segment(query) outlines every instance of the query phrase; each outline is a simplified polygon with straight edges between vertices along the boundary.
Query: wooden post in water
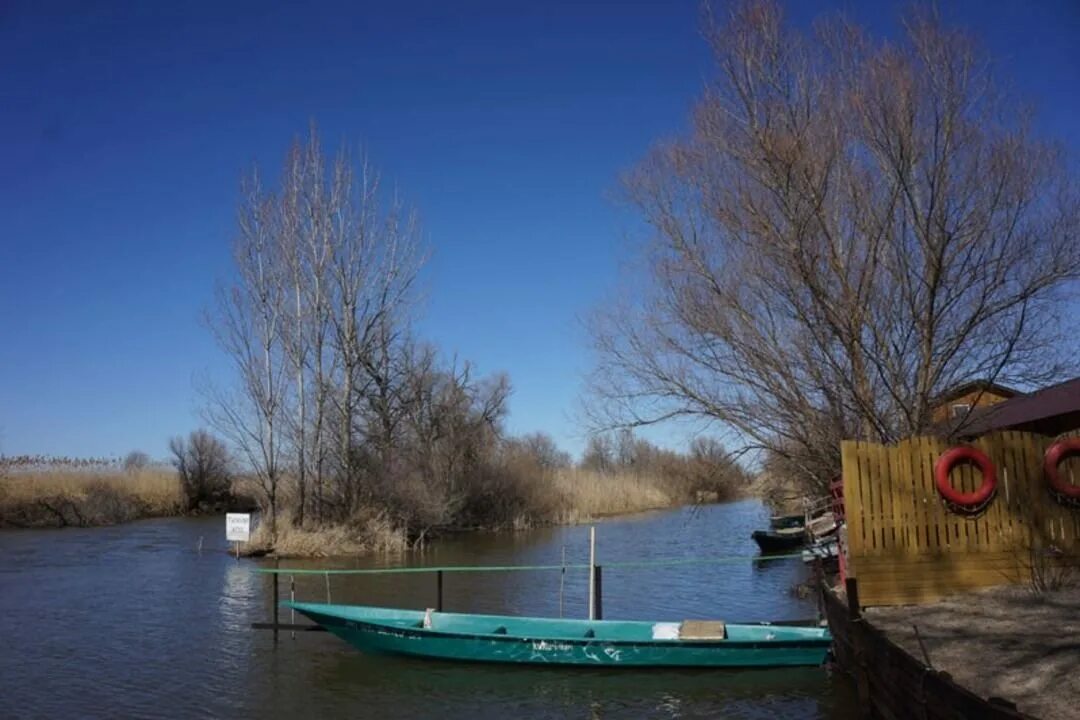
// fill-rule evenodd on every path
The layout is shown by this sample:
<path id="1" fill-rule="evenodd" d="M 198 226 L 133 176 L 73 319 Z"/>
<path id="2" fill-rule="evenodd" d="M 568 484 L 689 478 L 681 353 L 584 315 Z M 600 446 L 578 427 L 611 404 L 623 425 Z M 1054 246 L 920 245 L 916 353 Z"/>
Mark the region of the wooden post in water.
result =
<path id="1" fill-rule="evenodd" d="M 596 587 L 595 582 L 596 576 L 595 553 L 595 526 L 590 526 L 589 579 L 588 619 L 596 620 L 596 602 L 595 591 Z"/>
<path id="2" fill-rule="evenodd" d="M 563 618 L 564 596 L 564 588 L 566 568 L 566 546 L 562 545 L 562 555 L 560 575 L 559 602 L 559 617 Z"/>
<path id="3" fill-rule="evenodd" d="M 852 620 L 860 619 L 861 615 L 861 609 L 859 601 L 859 597 L 857 580 L 851 576 L 845 579 L 845 591 L 848 605 L 849 615 Z"/>
<path id="4" fill-rule="evenodd" d="M 444 578 L 442 569 L 436 572 L 437 596 L 436 609 L 439 613 L 443 611 L 443 582 Z"/>
<path id="5" fill-rule="evenodd" d="M 594 571 L 595 575 L 594 579 L 595 585 L 595 610 L 593 619 L 598 620 L 603 620 L 602 589 L 602 566 L 596 565 Z"/>
<path id="6" fill-rule="evenodd" d="M 295 604 L 295 576 L 290 574 L 290 601 Z M 295 609 L 290 607 L 290 624 L 295 627 Z M 291 638 L 295 640 L 295 629 L 291 633 Z"/>
<path id="7" fill-rule="evenodd" d="M 865 645 L 864 626 L 862 619 L 857 580 L 852 577 L 847 577 L 845 581 L 845 590 L 847 597 L 849 621 L 849 628 L 854 664 L 853 668 L 856 685 L 856 691 L 861 717 L 870 717 L 872 713 L 868 672 L 869 671 Z"/>
<path id="8" fill-rule="evenodd" d="M 272 601 L 273 605 L 274 642 L 277 643 L 278 637 L 279 613 L 279 575 L 276 571 L 273 575 L 273 597 Z M 279 561 L 275 561 L 275 569 L 279 568 Z"/>

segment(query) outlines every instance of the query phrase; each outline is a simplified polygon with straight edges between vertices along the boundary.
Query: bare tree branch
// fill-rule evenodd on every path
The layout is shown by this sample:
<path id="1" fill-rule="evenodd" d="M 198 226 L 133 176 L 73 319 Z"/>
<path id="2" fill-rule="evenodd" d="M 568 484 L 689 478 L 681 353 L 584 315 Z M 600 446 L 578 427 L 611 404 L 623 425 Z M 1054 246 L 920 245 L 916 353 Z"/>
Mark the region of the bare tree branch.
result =
<path id="1" fill-rule="evenodd" d="M 909 16 L 903 44 L 876 44 L 844 20 L 820 24 L 811 37 L 792 31 L 774 2 L 753 0 L 735 4 L 719 24 L 710 20 L 706 34 L 717 56 L 718 76 L 694 112 L 691 136 L 659 146 L 625 179 L 627 195 L 651 227 L 646 294 L 597 314 L 593 334 L 600 361 L 590 386 L 598 425 L 630 427 L 687 415 L 714 419 L 812 485 L 821 488 L 839 468 L 839 440 L 854 437 L 888 442 L 928 428 L 935 398 L 951 385 L 974 379 L 1032 385 L 1076 367 L 1075 342 L 1064 333 L 1058 310 L 1075 293 L 1080 272 L 1078 186 L 1056 148 L 1034 136 L 1013 102 L 996 90 L 989 63 L 964 34 L 943 27 L 932 12 Z"/>

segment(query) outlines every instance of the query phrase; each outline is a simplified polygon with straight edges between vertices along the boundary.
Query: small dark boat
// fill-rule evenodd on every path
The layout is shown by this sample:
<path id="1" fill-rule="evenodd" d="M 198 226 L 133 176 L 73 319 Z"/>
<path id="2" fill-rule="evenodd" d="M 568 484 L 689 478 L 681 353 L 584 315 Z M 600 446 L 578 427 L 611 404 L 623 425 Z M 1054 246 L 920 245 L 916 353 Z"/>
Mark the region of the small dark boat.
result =
<path id="1" fill-rule="evenodd" d="M 796 550 L 802 547 L 805 541 L 805 535 L 802 527 L 781 530 L 767 531 L 759 530 L 753 532 L 751 537 L 760 546 L 762 553 L 775 553 Z"/>
<path id="2" fill-rule="evenodd" d="M 805 516 L 802 514 L 791 515 L 773 516 L 770 519 L 770 527 L 774 530 L 795 528 L 804 526 L 805 520 Z"/>

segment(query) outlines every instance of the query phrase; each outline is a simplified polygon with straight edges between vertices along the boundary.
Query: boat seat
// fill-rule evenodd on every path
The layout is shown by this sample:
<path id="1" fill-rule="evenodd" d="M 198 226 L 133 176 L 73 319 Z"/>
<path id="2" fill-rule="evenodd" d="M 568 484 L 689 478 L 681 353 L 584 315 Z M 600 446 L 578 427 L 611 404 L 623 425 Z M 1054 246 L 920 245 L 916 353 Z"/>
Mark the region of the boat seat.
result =
<path id="1" fill-rule="evenodd" d="M 679 634 L 679 638 L 683 640 L 721 640 L 726 639 L 726 627 L 724 621 L 685 620 L 681 625 Z"/>
<path id="2" fill-rule="evenodd" d="M 500 634 L 504 635 L 508 633 L 507 628 L 504 626 L 499 626 L 494 630 L 494 634 Z"/>
<path id="3" fill-rule="evenodd" d="M 595 633 L 594 629 L 590 629 L 585 632 L 584 637 L 589 638 L 593 638 L 595 637 Z"/>

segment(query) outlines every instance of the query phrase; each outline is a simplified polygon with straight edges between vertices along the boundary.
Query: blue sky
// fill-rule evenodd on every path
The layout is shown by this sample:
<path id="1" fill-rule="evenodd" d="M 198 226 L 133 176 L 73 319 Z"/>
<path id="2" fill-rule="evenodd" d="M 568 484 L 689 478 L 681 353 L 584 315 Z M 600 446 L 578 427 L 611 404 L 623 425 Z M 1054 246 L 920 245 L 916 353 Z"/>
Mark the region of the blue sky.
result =
<path id="1" fill-rule="evenodd" d="M 214 282 L 228 274 L 238 178 L 255 161 L 273 176 L 289 141 L 315 119 L 327 144 L 343 139 L 364 146 L 373 161 L 420 211 L 431 257 L 419 334 L 486 371 L 507 371 L 515 387 L 508 427 L 512 432 L 547 431 L 573 452 L 582 445 L 572 414 L 591 358 L 581 320 L 613 289 L 627 243 L 640 230 L 633 215 L 615 201 L 618 174 L 643 154 L 653 140 L 679 132 L 711 69 L 694 1 L 647 2 L 171 3 L 61 3 L 5 1 L 0 11 L 0 452 L 115 456 L 137 448 L 163 457 L 167 438 L 199 425 L 195 376 L 227 377 L 227 367 L 198 317 L 211 302 Z M 980 35 L 998 61 L 1003 78 L 1038 106 L 1038 129 L 1065 140 L 1075 155 L 1080 99 L 1080 6 L 1071 2 L 941 1 L 944 16 Z M 900 2 L 793 2 L 793 20 L 804 25 L 821 12 L 840 8 L 879 34 L 894 34 Z"/>

